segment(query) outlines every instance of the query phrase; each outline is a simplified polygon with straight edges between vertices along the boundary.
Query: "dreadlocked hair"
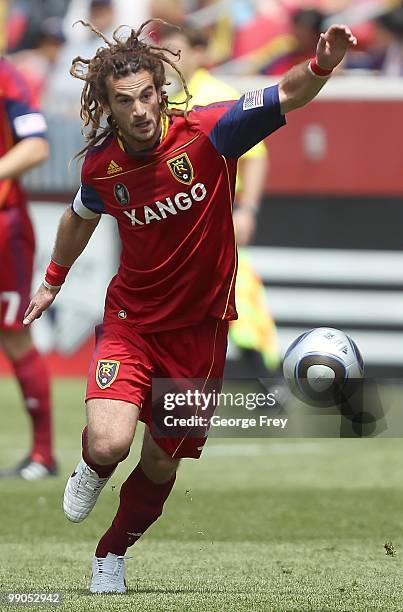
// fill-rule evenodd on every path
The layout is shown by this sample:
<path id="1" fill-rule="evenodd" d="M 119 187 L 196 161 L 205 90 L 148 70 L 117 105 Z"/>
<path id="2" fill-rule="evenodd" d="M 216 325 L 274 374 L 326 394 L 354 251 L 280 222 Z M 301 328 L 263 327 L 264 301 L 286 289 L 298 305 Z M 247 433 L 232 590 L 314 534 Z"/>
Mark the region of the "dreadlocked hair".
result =
<path id="1" fill-rule="evenodd" d="M 160 19 L 150 19 L 145 22 L 136 30 L 131 29 L 130 36 L 123 40 L 118 37 L 118 32 L 123 26 L 119 26 L 113 33 L 111 41 L 91 24 L 81 20 L 77 22 L 88 28 L 106 43 L 107 47 L 99 47 L 93 59 L 85 59 L 79 56 L 73 60 L 70 72 L 72 76 L 83 81 L 84 85 L 81 97 L 81 108 L 80 115 L 83 122 L 82 132 L 88 144 L 74 157 L 80 158 L 92 147 L 112 133 L 118 134 L 118 128 L 112 116 L 108 116 L 106 125 L 100 125 L 104 114 L 103 105 L 108 103 L 108 98 L 106 84 L 107 77 L 121 78 L 140 71 L 145 70 L 152 74 L 154 83 L 157 90 L 161 90 L 161 111 L 163 115 L 177 115 L 187 117 L 188 105 L 191 98 L 186 82 L 182 74 L 167 54 L 179 59 L 180 51 L 175 52 L 170 49 L 149 44 L 139 39 L 146 27 L 153 22 L 158 22 L 164 25 L 171 25 Z M 166 84 L 164 63 L 169 64 L 177 73 L 181 81 L 186 97 L 180 104 L 186 107 L 182 110 L 168 108 L 168 95 L 162 88 Z"/>

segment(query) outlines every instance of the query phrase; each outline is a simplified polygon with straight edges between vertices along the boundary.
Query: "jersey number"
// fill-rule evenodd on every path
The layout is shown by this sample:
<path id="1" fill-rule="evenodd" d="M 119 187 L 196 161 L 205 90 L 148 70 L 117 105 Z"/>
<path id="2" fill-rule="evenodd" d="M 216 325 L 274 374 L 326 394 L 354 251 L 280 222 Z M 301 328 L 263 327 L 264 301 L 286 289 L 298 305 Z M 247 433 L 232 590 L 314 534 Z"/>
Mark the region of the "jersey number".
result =
<path id="1" fill-rule="evenodd" d="M 5 312 L 3 321 L 6 326 L 10 326 L 14 324 L 16 320 L 20 305 L 21 299 L 19 293 L 15 292 L 4 292 L 0 294 L 0 306 L 1 312 L 5 307 Z"/>

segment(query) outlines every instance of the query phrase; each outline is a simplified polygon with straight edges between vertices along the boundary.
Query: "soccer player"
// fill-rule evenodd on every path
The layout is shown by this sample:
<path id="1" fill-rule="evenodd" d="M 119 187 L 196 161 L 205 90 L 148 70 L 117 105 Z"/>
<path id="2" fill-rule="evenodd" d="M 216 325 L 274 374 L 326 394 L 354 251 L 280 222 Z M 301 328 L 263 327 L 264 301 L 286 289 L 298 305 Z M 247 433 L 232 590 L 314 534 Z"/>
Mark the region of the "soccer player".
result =
<path id="1" fill-rule="evenodd" d="M 31 99 L 31 94 L 23 78 L 5 58 L 0 58 L 0 258 L 0 347 L 11 362 L 23 395 L 27 412 L 32 422 L 33 440 L 30 454 L 18 466 L 0 471 L 0 477 L 19 476 L 28 480 L 36 480 L 56 473 L 52 444 L 50 395 L 48 373 L 42 358 L 33 345 L 30 330 L 22 326 L 22 317 L 31 292 L 32 273 L 34 253 L 34 235 L 26 204 L 26 199 L 18 180 L 21 175 L 47 158 L 48 152 L 45 119 Z"/>
<path id="2" fill-rule="evenodd" d="M 68 519 L 78 523 L 87 517 L 118 463 L 127 457 L 139 418 L 146 424 L 140 461 L 121 488 L 119 508 L 113 522 L 96 546 L 90 592 L 125 592 L 124 554 L 160 516 L 174 482 L 180 458 L 200 456 L 206 436 L 196 435 L 190 425 L 180 437 L 159 436 L 153 425 L 157 412 L 151 410 L 152 378 L 201 379 L 218 387 L 224 367 L 228 322 L 236 317 L 234 290 L 237 263 L 232 211 L 238 158 L 247 150 L 285 124 L 285 114 L 312 101 L 356 39 L 347 26 L 333 26 L 319 39 L 316 58 L 290 70 L 277 86 L 247 93 L 238 100 L 194 108 L 190 113 L 168 111 L 164 69 L 170 53 L 140 40 L 143 26 L 123 42 L 116 36 L 90 60 L 75 58 L 71 72 L 83 79 L 82 118 L 90 128 L 80 190 L 61 220 L 52 257 L 43 282 L 28 307 L 23 323 L 28 326 L 54 301 L 72 265 L 87 244 L 103 213 L 117 218 L 122 245 L 121 265 L 107 292 L 103 325 L 97 332 L 97 344 L 89 372 L 86 398 L 87 424 L 82 437 L 82 458 L 67 482 L 64 498 L 64 511 Z"/>

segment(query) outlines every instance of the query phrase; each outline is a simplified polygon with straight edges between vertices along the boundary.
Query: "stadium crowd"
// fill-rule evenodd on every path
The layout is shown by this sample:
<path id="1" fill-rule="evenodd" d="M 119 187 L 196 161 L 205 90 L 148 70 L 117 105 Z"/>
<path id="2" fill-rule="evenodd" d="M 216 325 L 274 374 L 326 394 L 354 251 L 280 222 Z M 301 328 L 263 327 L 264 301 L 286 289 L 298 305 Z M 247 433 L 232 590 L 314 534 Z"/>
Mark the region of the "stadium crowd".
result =
<path id="1" fill-rule="evenodd" d="M 135 26 L 152 17 L 158 17 L 176 24 L 188 23 L 202 28 L 209 41 L 206 62 L 208 68 L 222 74 L 252 74 L 281 75 L 293 65 L 313 55 L 318 35 L 331 20 L 344 21 L 355 27 L 360 43 L 358 49 L 350 52 L 341 70 L 363 70 L 398 77 L 403 73 L 403 7 L 401 2 L 389 0 L 309 0 L 237 0 L 233 3 L 226 0 L 143 0 L 134 3 L 127 0 L 47 0 L 15 0 L 8 3 L 9 10 L 6 31 L 7 54 L 28 79 L 36 96 L 49 112 L 75 114 L 78 108 L 80 83 L 66 78 L 72 59 L 78 55 L 91 56 L 98 44 L 96 37 L 78 26 L 72 27 L 75 21 L 84 18 L 110 37 L 115 27 L 122 23 Z M 158 32 L 152 30 L 149 35 L 158 38 Z"/>

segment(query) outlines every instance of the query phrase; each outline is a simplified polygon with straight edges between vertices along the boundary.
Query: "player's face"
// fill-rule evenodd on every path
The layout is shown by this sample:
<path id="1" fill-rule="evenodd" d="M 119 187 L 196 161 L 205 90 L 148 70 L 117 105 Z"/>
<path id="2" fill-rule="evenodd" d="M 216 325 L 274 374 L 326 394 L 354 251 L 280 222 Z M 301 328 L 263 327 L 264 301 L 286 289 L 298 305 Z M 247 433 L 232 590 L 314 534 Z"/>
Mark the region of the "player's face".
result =
<path id="1" fill-rule="evenodd" d="M 116 121 L 126 143 L 134 150 L 141 150 L 153 146 L 159 137 L 161 128 L 160 123 L 161 113 L 160 109 L 161 93 L 155 87 L 152 75 L 147 71 L 142 71 L 117 79 L 111 76 L 106 79 L 106 83 L 108 94 L 109 105 L 105 106 L 105 111 L 113 116 Z"/>

